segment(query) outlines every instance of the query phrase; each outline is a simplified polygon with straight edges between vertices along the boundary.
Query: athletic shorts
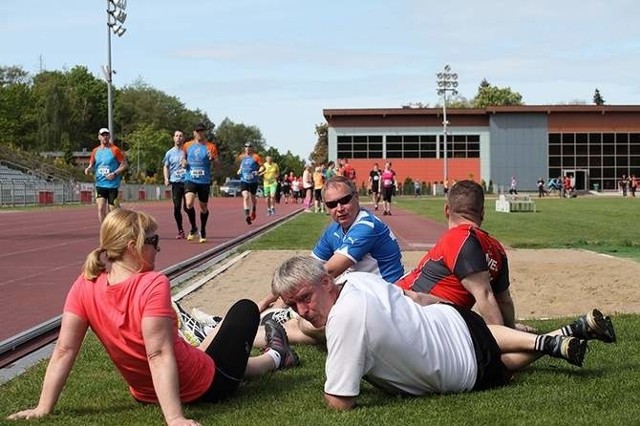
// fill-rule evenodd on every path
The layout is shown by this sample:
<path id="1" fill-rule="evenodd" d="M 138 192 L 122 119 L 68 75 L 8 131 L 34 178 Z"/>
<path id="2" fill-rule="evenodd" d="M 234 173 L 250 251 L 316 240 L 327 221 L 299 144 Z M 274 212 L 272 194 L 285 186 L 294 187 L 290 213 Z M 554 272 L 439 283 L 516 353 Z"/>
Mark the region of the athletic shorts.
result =
<path id="1" fill-rule="evenodd" d="M 383 201 L 390 202 L 391 202 L 394 188 L 391 186 L 387 187 L 383 187 L 382 190 L 382 195 Z"/>
<path id="2" fill-rule="evenodd" d="M 110 188 L 96 187 L 96 198 L 102 198 L 106 199 L 109 205 L 116 206 L 116 201 L 118 197 L 118 188 Z"/>
<path id="3" fill-rule="evenodd" d="M 324 201 L 322 199 L 322 189 L 314 189 L 314 197 L 316 201 L 320 202 Z"/>
<path id="4" fill-rule="evenodd" d="M 265 197 L 274 196 L 277 194 L 277 181 L 273 183 L 264 185 L 264 193 Z"/>
<path id="5" fill-rule="evenodd" d="M 501 360 L 501 351 L 495 339 L 481 316 L 471 310 L 451 304 L 448 304 L 457 310 L 465 322 L 469 330 L 473 344 L 477 363 L 477 378 L 473 390 L 481 390 L 504 386 L 510 383 L 511 374 Z"/>
<path id="6" fill-rule="evenodd" d="M 200 202 L 204 203 L 208 202 L 210 194 L 210 184 L 201 184 L 190 182 L 185 182 L 185 193 L 196 193 L 198 198 Z"/>
<path id="7" fill-rule="evenodd" d="M 258 186 L 258 182 L 249 183 L 241 181 L 241 192 L 247 191 L 251 193 L 252 195 L 256 195 Z"/>
<path id="8" fill-rule="evenodd" d="M 213 340 L 205 351 L 213 360 L 215 364 L 215 373 L 213 382 L 207 391 L 194 402 L 216 402 L 226 399 L 234 393 L 243 379 L 250 354 L 260 321 L 260 316 L 257 305 L 252 301 L 244 299 L 235 303 L 226 314 L 222 323 L 218 325 L 219 330 Z"/>

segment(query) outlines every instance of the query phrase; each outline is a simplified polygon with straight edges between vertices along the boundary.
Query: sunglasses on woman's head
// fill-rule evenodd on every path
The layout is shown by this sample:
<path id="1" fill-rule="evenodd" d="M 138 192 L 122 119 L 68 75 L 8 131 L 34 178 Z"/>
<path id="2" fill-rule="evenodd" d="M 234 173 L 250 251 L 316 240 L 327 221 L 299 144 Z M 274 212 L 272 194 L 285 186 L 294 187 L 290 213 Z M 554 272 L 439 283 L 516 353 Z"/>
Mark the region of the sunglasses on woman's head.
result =
<path id="1" fill-rule="evenodd" d="M 153 236 L 145 238 L 144 240 L 144 244 L 152 245 L 154 248 L 154 249 L 158 250 L 159 240 L 159 236 L 158 234 L 154 234 Z"/>
<path id="2" fill-rule="evenodd" d="M 343 206 L 349 203 L 352 199 L 354 195 L 355 194 L 351 193 L 337 200 L 331 201 L 325 201 L 325 205 L 329 208 L 331 209 L 336 208 L 338 204 L 339 204 Z"/>

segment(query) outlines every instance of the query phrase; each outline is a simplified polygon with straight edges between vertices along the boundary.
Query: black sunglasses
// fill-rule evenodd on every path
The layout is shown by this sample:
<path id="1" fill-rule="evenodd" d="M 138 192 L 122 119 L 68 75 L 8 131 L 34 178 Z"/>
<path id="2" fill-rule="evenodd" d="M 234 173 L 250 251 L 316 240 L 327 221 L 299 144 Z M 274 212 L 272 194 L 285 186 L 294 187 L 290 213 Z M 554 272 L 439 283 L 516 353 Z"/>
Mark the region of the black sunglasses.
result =
<path id="1" fill-rule="evenodd" d="M 355 194 L 351 193 L 337 200 L 331 201 L 325 201 L 325 205 L 329 208 L 331 209 L 336 208 L 338 204 L 339 204 L 343 206 L 349 203 L 352 199 L 354 195 Z"/>
<path id="2" fill-rule="evenodd" d="M 144 244 L 152 245 L 156 251 L 159 247 L 159 235 L 155 234 L 153 236 L 145 238 L 144 240 Z"/>

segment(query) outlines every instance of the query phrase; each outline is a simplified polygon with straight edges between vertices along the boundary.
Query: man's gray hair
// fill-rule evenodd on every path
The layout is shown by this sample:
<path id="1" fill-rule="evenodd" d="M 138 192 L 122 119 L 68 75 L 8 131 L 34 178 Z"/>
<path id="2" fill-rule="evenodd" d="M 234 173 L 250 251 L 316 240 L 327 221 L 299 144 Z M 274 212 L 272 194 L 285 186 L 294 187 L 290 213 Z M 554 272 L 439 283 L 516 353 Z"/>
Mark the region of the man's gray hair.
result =
<path id="1" fill-rule="evenodd" d="M 296 255 L 286 260 L 278 267 L 274 273 L 271 286 L 272 292 L 275 295 L 280 296 L 285 293 L 288 293 L 294 290 L 302 284 L 319 285 L 327 274 L 322 262 L 314 257 L 310 256 Z"/>

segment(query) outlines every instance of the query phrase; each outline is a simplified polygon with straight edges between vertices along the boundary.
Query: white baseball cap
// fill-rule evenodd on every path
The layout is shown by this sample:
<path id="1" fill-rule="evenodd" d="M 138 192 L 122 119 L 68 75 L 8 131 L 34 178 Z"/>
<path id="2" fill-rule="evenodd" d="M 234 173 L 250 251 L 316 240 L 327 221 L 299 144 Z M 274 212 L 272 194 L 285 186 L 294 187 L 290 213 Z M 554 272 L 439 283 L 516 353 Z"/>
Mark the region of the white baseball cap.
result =
<path id="1" fill-rule="evenodd" d="M 105 133 L 110 134 L 110 130 L 107 128 L 101 128 L 98 133 L 100 135 L 104 134 Z"/>

